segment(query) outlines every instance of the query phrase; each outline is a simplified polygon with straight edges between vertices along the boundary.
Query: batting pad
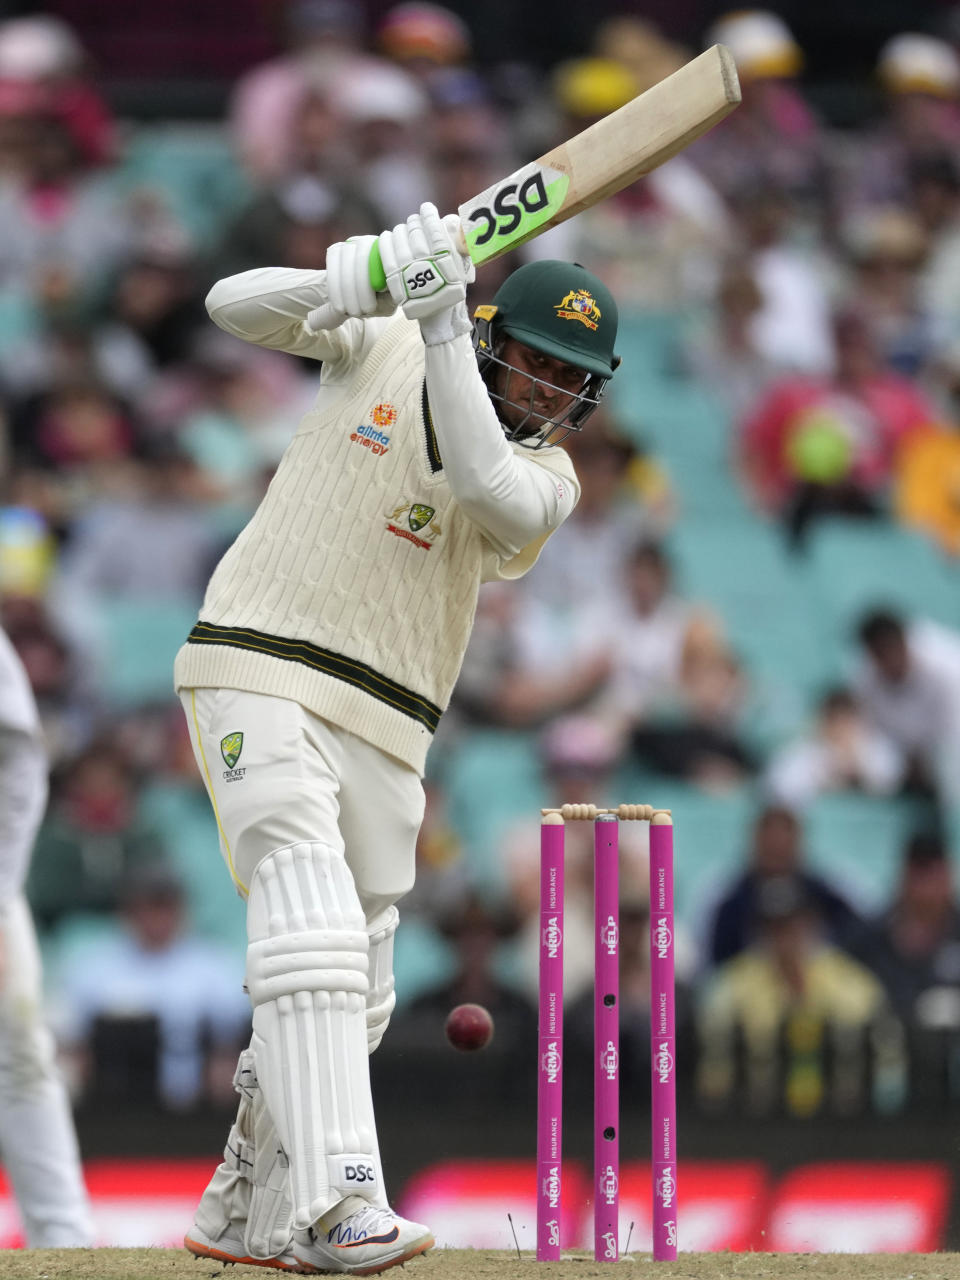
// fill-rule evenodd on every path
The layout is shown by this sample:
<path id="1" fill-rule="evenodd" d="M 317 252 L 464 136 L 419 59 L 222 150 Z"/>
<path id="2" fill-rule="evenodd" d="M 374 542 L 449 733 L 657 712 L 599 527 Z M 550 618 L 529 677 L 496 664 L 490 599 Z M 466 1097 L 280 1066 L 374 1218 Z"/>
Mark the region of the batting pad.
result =
<path id="1" fill-rule="evenodd" d="M 353 879 L 342 857 L 327 845 L 313 842 L 286 846 L 267 855 L 256 867 L 248 897 L 247 984 L 253 1008 L 253 1048 L 258 1081 L 288 1160 L 295 1228 L 305 1229 L 351 1193 L 375 1200 L 380 1182 L 368 1065 L 365 1009 L 368 990 L 368 934 Z"/>
<path id="2" fill-rule="evenodd" d="M 373 1053 L 378 1047 L 388 1026 L 396 1001 L 393 965 L 394 938 L 398 925 L 399 913 L 396 907 L 392 905 L 373 919 L 367 927 L 369 942 L 369 988 L 366 1000 L 366 1024 L 368 1053 Z"/>

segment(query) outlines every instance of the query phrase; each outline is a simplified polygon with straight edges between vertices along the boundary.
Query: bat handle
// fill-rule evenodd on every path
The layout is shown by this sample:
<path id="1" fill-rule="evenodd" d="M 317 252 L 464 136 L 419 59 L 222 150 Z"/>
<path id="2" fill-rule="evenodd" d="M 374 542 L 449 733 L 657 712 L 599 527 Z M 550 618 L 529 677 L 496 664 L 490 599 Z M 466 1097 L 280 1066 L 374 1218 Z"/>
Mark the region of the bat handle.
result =
<path id="1" fill-rule="evenodd" d="M 329 304 L 325 304 L 309 312 L 306 318 L 308 326 L 315 332 L 337 327 L 343 321 L 343 315 Z M 368 262 L 369 280 L 375 292 L 384 292 L 387 287 L 386 277 L 379 249 L 379 245 L 376 241 L 372 244 Z M 467 255 L 467 248 L 461 225 L 458 219 L 455 237 L 456 248 L 463 254 Z"/>
<path id="2" fill-rule="evenodd" d="M 383 266 L 378 243 L 374 242 L 372 246 L 368 262 L 368 269 L 370 282 L 375 292 L 382 292 L 387 288 L 385 272 Z M 461 224 L 455 214 L 450 216 L 456 219 L 456 228 L 454 238 L 456 247 L 461 254 L 467 255 L 468 251 Z M 450 230 L 450 222 L 445 220 Z"/>

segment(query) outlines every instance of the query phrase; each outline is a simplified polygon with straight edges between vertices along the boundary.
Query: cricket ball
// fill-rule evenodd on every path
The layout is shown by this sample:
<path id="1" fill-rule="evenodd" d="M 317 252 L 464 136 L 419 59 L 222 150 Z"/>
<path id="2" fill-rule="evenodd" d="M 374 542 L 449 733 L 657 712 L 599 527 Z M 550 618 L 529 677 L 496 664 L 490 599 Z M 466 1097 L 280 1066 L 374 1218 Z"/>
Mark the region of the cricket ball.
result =
<path id="1" fill-rule="evenodd" d="M 446 1036 L 451 1045 L 458 1050 L 467 1052 L 479 1050 L 486 1046 L 492 1038 L 494 1025 L 491 1015 L 482 1005 L 467 1003 L 455 1007 L 447 1017 L 445 1025 Z"/>

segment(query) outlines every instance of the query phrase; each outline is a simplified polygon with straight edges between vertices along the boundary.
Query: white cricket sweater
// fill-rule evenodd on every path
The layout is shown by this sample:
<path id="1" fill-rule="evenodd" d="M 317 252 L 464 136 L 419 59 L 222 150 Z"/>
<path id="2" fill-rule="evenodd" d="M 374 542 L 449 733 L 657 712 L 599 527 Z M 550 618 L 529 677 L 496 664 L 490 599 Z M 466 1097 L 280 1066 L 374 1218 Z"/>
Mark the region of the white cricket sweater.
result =
<path id="1" fill-rule="evenodd" d="M 301 422 L 256 513 L 218 565 L 210 581 L 197 625 L 175 659 L 176 687 L 232 687 L 289 698 L 423 772 L 431 737 L 452 692 L 472 625 L 481 580 L 519 577 L 532 566 L 545 539 L 570 510 L 579 492 L 570 460 L 560 448 L 529 451 L 508 447 L 486 397 L 467 338 L 425 351 L 418 326 L 401 319 L 346 324 L 333 333 L 311 335 L 318 351 L 330 359 L 330 383 Z M 257 273 L 245 273 L 225 308 L 207 302 L 217 323 L 244 337 L 301 353 L 309 339 L 304 316 L 324 299 L 314 286 L 319 273 L 275 272 L 272 277 L 311 277 L 295 301 L 293 320 L 277 330 L 275 294 L 264 295 Z M 495 425 L 496 439 L 485 437 L 501 478 L 513 467 L 527 481 L 533 469 L 537 502 L 523 489 L 512 523 L 492 534 L 476 521 L 485 511 L 481 482 L 488 472 L 476 449 L 491 427 L 486 412 Z M 433 388 L 446 420 L 457 383 L 479 422 L 435 420 Z M 455 460 L 459 501 L 444 463 L 447 443 Z M 517 545 L 508 529 L 522 529 L 527 545 Z M 287 278 L 286 305 L 296 283 Z"/>

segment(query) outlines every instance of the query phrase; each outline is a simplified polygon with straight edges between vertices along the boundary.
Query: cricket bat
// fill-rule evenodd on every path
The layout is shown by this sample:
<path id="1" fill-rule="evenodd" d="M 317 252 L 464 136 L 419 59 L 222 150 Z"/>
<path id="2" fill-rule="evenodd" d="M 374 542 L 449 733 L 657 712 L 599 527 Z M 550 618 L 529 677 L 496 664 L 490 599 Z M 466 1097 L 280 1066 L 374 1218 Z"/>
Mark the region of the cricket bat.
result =
<path id="1" fill-rule="evenodd" d="M 734 59 L 725 45 L 716 44 L 637 97 L 531 163 L 525 165 L 458 207 L 462 249 L 478 267 L 495 259 L 609 197 L 668 160 L 727 116 L 740 103 L 741 95 Z M 386 289 L 386 279 L 376 244 L 369 260 L 370 280 L 377 293 Z M 326 313 L 324 306 L 310 317 Z"/>

